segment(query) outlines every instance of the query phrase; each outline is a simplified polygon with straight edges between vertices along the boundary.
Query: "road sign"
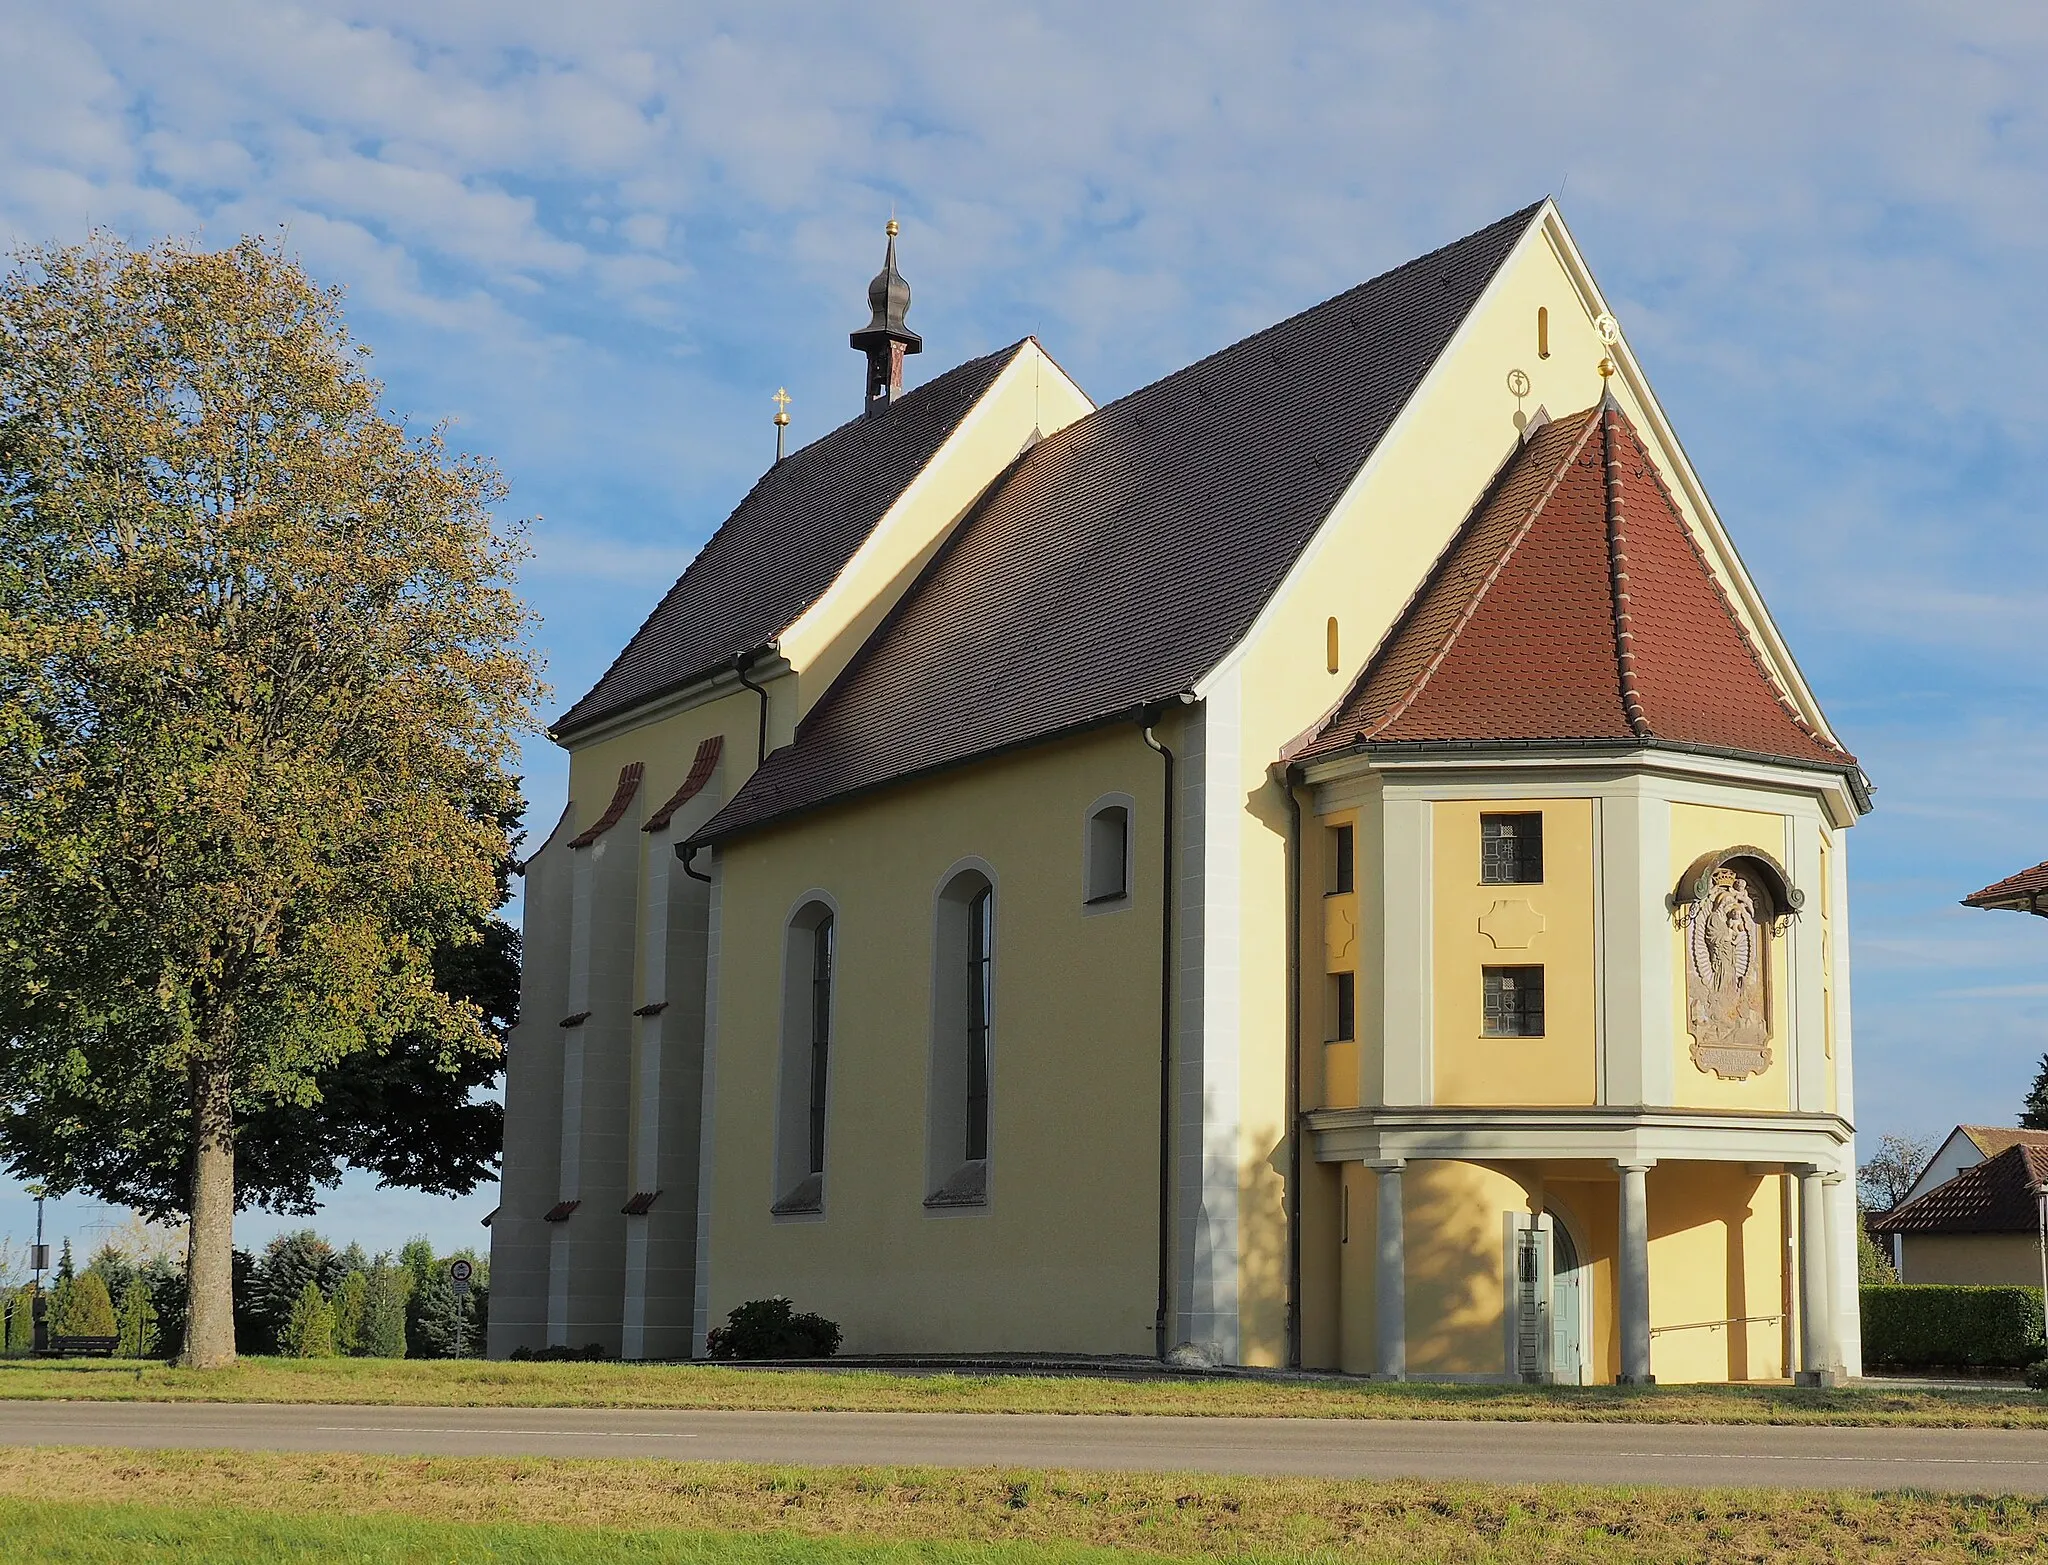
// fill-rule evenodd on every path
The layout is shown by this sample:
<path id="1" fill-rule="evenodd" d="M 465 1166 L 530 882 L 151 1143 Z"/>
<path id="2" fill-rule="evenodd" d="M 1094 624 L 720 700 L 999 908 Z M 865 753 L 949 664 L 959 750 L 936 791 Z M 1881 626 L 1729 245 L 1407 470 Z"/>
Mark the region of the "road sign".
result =
<path id="1" fill-rule="evenodd" d="M 450 1264 L 449 1275 L 455 1291 L 459 1294 L 465 1294 L 469 1291 L 474 1269 L 472 1263 L 465 1259 L 457 1259 Z"/>

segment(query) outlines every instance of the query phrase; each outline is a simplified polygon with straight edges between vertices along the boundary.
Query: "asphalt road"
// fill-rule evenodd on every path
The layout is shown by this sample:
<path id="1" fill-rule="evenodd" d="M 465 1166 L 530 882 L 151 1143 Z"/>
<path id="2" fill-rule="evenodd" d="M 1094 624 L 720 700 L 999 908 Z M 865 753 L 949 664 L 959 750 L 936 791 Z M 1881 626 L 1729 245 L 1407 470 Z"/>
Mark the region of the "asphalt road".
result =
<path id="1" fill-rule="evenodd" d="M 1037 1467 L 1259 1475 L 1866 1489 L 1916 1488 L 1968 1492 L 2048 1494 L 2048 1431 L 1811 1427 L 929 1414 L 890 1414 L 0 1401 L 0 1444 L 194 1448 L 467 1456 L 647 1457 L 780 1463 Z"/>

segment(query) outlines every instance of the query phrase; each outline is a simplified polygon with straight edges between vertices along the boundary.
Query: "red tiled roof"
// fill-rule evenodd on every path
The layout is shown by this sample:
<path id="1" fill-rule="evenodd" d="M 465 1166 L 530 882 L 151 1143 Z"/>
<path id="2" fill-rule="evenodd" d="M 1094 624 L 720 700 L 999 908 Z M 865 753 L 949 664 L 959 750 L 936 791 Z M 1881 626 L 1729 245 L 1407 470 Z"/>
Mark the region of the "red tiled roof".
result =
<path id="1" fill-rule="evenodd" d="M 637 1191 L 621 1209 L 622 1215 L 637 1216 L 649 1214 L 661 1191 Z"/>
<path id="2" fill-rule="evenodd" d="M 596 822 L 569 842 L 568 847 L 573 850 L 590 846 L 601 836 L 620 822 L 629 807 L 644 773 L 644 763 L 632 762 L 622 768 L 612 798 L 605 811 Z"/>
<path id="3" fill-rule="evenodd" d="M 722 735 L 714 735 L 701 741 L 689 772 L 676 793 L 652 814 L 641 829 L 646 832 L 656 832 L 667 828 L 677 810 L 700 792 L 715 771 L 722 749 Z"/>
<path id="4" fill-rule="evenodd" d="M 1962 899 L 1963 905 L 1985 909 L 2007 909 L 2047 914 L 2040 905 L 2039 899 L 2048 892 L 2048 862 L 2044 862 L 1977 891 Z"/>
<path id="5" fill-rule="evenodd" d="M 1920 1197 L 1871 1220 L 1870 1227 L 1877 1232 L 1930 1233 L 1987 1233 L 2034 1232 L 2039 1221 L 2038 1198 L 2029 1187 L 2048 1182 L 2048 1147 L 2018 1143 L 1972 1167 Z"/>
<path id="6" fill-rule="evenodd" d="M 544 1215 L 543 1220 L 550 1223 L 566 1221 L 580 1206 L 580 1199 L 559 1202 Z"/>
<path id="7" fill-rule="evenodd" d="M 1521 444 L 1456 535 L 1336 712 L 1292 758 L 1327 756 L 1367 744 L 1510 741 L 1662 741 L 1840 767 L 1854 766 L 1853 757 L 1811 729 L 1774 681 L 1626 415 L 1610 400 L 1601 407 L 1548 423 Z"/>

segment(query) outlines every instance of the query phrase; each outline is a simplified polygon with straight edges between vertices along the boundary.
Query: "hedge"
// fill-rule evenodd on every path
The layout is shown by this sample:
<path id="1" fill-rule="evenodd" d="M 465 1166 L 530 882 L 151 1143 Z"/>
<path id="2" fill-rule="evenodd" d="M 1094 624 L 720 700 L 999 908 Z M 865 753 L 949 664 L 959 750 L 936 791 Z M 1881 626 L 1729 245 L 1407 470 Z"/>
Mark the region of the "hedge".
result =
<path id="1" fill-rule="evenodd" d="M 1916 1366 L 2022 1367 L 2044 1357 L 2042 1290 L 2026 1286 L 1868 1285 L 1860 1288 L 1863 1355 L 1865 1363 Z"/>

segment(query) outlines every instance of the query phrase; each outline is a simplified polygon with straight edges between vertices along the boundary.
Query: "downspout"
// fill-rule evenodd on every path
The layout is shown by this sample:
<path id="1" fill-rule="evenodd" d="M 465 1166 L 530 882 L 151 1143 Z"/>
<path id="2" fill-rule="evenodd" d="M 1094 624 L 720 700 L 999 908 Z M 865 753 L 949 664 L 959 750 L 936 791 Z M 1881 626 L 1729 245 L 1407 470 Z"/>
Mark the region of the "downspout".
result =
<path id="1" fill-rule="evenodd" d="M 755 653 L 745 653 L 735 659 L 734 667 L 738 680 L 747 688 L 755 692 L 760 698 L 757 745 L 757 767 L 765 761 L 767 745 L 769 694 L 765 687 L 755 683 L 747 676 Z"/>
<path id="2" fill-rule="evenodd" d="M 1163 1362 L 1168 1355 L 1171 1249 L 1171 1161 L 1173 946 L 1175 759 L 1173 751 L 1158 740 L 1153 727 L 1157 712 L 1146 716 L 1141 734 L 1146 745 L 1162 757 L 1162 856 L 1160 984 L 1160 1038 L 1157 1280 L 1155 1319 L 1155 1354 Z"/>
<path id="3" fill-rule="evenodd" d="M 712 876 L 695 870 L 692 863 L 695 851 L 702 845 L 695 842 L 686 841 L 675 844 L 674 852 L 684 871 L 689 877 L 707 884 L 712 883 Z"/>
<path id="4" fill-rule="evenodd" d="M 1303 860 L 1302 810 L 1296 788 L 1300 775 L 1297 767 L 1284 768 L 1281 781 L 1286 793 L 1289 820 L 1287 945 L 1286 962 L 1288 1063 L 1286 1087 L 1289 1134 L 1289 1166 L 1286 1207 L 1288 1262 L 1287 1299 L 1287 1365 L 1296 1370 L 1302 1366 L 1301 1278 L 1302 1274 L 1301 1230 L 1302 1140 L 1305 1127 L 1301 1103 L 1302 1038 L 1301 967 Z"/>

